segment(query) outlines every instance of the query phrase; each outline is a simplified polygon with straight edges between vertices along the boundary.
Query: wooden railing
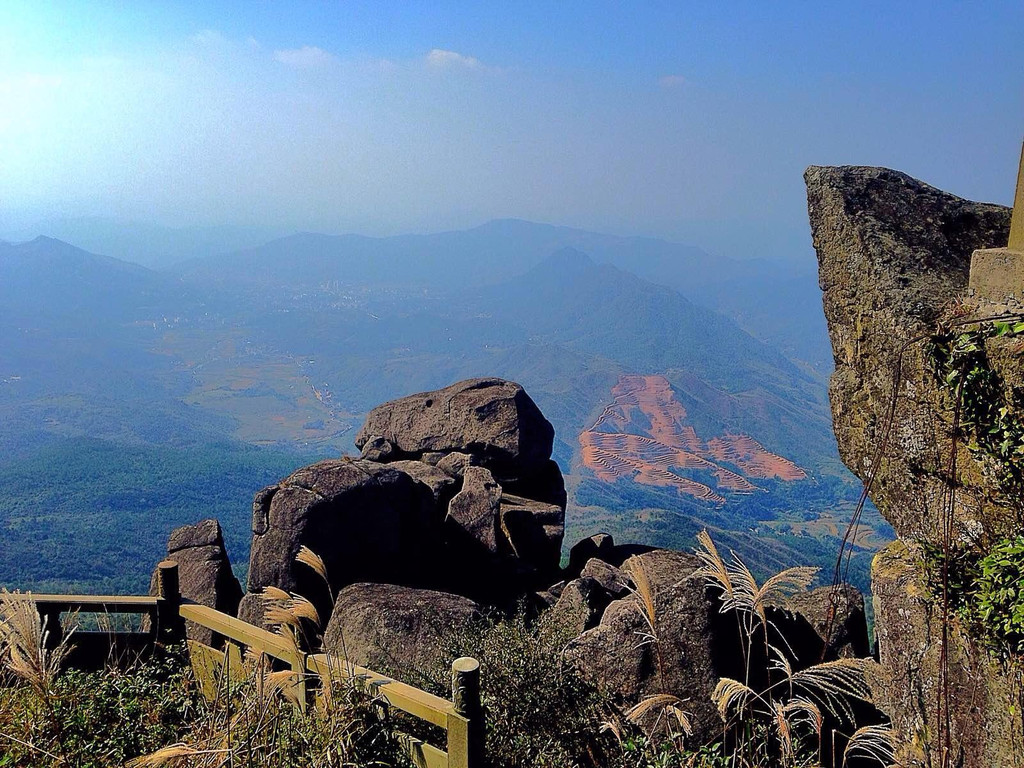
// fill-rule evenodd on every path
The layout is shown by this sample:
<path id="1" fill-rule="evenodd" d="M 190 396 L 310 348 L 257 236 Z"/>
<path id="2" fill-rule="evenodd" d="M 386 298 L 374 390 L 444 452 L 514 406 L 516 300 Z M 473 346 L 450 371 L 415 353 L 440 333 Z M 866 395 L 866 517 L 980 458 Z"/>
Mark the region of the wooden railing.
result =
<path id="1" fill-rule="evenodd" d="M 239 649 L 246 648 L 257 654 L 276 660 L 296 673 L 299 706 L 305 706 L 308 695 L 306 680 L 318 680 L 322 686 L 344 681 L 352 684 L 359 690 L 383 700 L 391 707 L 445 730 L 446 738 L 445 750 L 413 737 L 400 734 L 400 738 L 414 764 L 423 768 L 481 768 L 485 764 L 484 745 L 484 724 L 480 697 L 478 661 L 470 658 L 456 659 L 452 666 L 452 699 L 447 700 L 355 664 L 333 654 L 304 652 L 288 639 L 211 608 L 181 599 L 176 563 L 167 559 L 158 565 L 157 596 L 24 595 L 35 603 L 48 631 L 47 644 L 52 647 L 60 642 L 60 613 L 71 612 L 144 614 L 150 618 L 149 641 L 175 642 L 185 638 L 185 621 L 210 630 L 227 642 L 224 651 L 191 640 L 187 642 L 193 666 L 200 678 L 233 654 L 240 660 Z"/>

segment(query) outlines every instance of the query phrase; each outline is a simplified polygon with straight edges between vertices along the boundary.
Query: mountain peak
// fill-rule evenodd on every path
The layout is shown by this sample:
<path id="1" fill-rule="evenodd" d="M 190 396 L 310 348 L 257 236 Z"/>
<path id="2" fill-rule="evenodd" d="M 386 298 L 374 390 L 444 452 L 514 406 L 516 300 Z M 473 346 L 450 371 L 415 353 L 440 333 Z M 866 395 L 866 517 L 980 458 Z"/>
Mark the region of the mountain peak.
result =
<path id="1" fill-rule="evenodd" d="M 554 270 L 561 271 L 580 271 L 588 269 L 596 265 L 591 257 L 586 253 L 573 247 L 569 246 L 553 251 L 538 267 L 548 271 Z"/>

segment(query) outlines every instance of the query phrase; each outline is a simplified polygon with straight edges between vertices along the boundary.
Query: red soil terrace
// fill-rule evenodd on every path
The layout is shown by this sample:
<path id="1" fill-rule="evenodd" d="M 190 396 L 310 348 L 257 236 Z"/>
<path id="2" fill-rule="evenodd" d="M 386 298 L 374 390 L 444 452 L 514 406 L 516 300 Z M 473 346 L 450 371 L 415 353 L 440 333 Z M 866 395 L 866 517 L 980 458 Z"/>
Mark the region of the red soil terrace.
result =
<path id="1" fill-rule="evenodd" d="M 591 427 L 579 435 L 584 464 L 601 480 L 612 482 L 619 478 L 628 478 L 643 484 L 675 488 L 678 492 L 712 503 L 725 503 L 724 493 L 752 493 L 758 488 L 746 478 L 760 479 L 775 478 L 785 481 L 806 479 L 806 473 L 791 461 L 768 451 L 750 436 L 738 434 L 724 434 L 704 443 L 691 425 L 686 425 L 687 411 L 675 396 L 668 381 L 662 376 L 623 375 L 612 391 L 613 400 Z M 705 470 L 703 483 L 679 473 L 684 470 Z M 645 421 L 649 423 L 649 428 L 641 426 Z M 720 464 L 730 464 L 733 470 Z"/>

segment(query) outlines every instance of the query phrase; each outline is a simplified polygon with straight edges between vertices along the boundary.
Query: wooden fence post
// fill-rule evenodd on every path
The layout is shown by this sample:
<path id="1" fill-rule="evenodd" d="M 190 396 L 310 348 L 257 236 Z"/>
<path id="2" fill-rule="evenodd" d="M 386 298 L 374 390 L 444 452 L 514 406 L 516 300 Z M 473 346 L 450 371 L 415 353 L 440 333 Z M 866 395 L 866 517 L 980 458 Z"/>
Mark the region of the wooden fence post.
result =
<path id="1" fill-rule="evenodd" d="M 462 657 L 454 661 L 452 667 L 452 692 L 453 712 L 448 719 L 448 746 L 449 768 L 481 768 L 485 765 L 484 744 L 484 722 L 480 694 L 480 675 L 479 664 L 474 658 Z"/>
<path id="2" fill-rule="evenodd" d="M 156 619 L 157 637 L 165 642 L 174 642 L 182 640 L 185 636 L 183 621 L 180 614 L 181 598 L 179 583 L 178 566 L 177 562 L 172 560 L 165 560 L 158 563 L 157 602 Z"/>

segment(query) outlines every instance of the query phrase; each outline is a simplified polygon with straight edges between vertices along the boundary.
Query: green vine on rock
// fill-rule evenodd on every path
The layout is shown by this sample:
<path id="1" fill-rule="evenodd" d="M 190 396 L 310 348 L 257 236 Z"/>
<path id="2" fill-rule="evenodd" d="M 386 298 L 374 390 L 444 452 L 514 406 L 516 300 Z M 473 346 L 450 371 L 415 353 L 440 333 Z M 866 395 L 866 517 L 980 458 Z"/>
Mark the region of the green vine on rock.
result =
<path id="1" fill-rule="evenodd" d="M 941 594 L 944 561 L 947 572 L 951 610 L 959 616 L 988 649 L 1005 662 L 1020 662 L 1024 654 L 1024 534 L 998 540 L 985 553 L 968 546 L 959 546 L 951 550 L 947 559 L 939 547 L 925 544 L 926 571 L 930 590 L 935 595 Z"/>
<path id="2" fill-rule="evenodd" d="M 1007 402 L 1000 376 L 989 364 L 985 343 L 990 338 L 1010 338 L 1024 335 L 1024 322 L 996 322 L 980 324 L 976 329 L 958 331 L 941 331 L 931 337 L 929 350 L 934 372 L 940 387 L 954 396 L 960 395 L 960 423 L 969 436 L 968 449 L 977 456 L 986 456 L 994 460 L 998 468 L 998 480 L 1003 491 L 1017 503 L 1024 499 L 1024 425 L 1017 414 L 1017 403 Z"/>
<path id="3" fill-rule="evenodd" d="M 967 330 L 942 329 L 931 337 L 928 350 L 939 387 L 955 401 L 959 400 L 959 422 L 961 431 L 955 439 L 965 439 L 968 450 L 978 458 L 987 457 L 995 464 L 1000 489 L 1018 510 L 1024 505 L 1024 424 L 1019 415 L 1023 407 L 1013 394 L 1008 396 L 1001 377 L 990 365 L 985 343 L 992 339 L 1024 336 L 1024 321 L 981 322 Z M 1020 664 L 1024 654 L 1024 534 L 1017 532 L 991 543 L 984 552 L 973 545 L 960 543 L 944 552 L 936 545 L 925 545 L 930 587 L 936 595 L 948 589 L 949 608 L 970 626 L 987 647 L 1005 662 Z"/>

